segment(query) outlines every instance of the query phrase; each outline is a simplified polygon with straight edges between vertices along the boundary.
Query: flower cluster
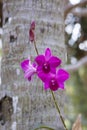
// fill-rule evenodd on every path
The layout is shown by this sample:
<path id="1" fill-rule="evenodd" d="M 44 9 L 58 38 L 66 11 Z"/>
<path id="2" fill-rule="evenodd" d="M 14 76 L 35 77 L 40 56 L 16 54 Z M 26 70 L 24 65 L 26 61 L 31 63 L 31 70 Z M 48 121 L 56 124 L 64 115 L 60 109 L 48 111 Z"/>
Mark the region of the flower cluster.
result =
<path id="1" fill-rule="evenodd" d="M 61 64 L 61 60 L 57 57 L 52 55 L 52 53 L 50 49 L 48 47 L 45 51 L 45 54 L 41 55 L 39 55 L 36 57 L 35 58 L 35 63 L 31 64 L 31 63 L 30 59 L 28 59 L 24 60 L 21 64 L 21 67 L 24 72 L 24 77 L 28 79 L 29 80 L 31 80 L 31 77 L 35 74 L 37 74 L 39 78 L 43 81 L 44 85 L 44 89 L 49 89 L 49 88 L 53 91 L 55 91 L 60 88 L 63 89 L 64 89 L 64 83 L 69 77 L 69 73 L 63 69 L 59 68 L 58 70 L 57 67 Z"/>

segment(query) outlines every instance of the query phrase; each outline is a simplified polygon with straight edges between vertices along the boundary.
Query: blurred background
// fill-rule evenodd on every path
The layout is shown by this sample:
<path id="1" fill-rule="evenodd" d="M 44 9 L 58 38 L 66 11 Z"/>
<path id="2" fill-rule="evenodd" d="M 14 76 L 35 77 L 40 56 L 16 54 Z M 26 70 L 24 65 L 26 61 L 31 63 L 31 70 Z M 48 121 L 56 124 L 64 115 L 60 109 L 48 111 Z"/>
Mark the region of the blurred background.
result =
<path id="1" fill-rule="evenodd" d="M 69 70 L 71 76 L 68 82 L 67 81 L 66 89 L 68 97 L 67 98 L 67 103 L 68 107 L 67 112 L 67 120 L 68 118 L 67 124 L 70 129 L 75 120 L 80 113 L 81 117 L 82 125 L 83 130 L 87 130 L 87 0 L 65 0 L 65 40 L 67 48 L 68 62 L 65 68 L 68 70 Z"/>
<path id="2" fill-rule="evenodd" d="M 71 128 L 75 120 L 80 113 L 81 117 L 82 125 L 83 130 L 87 130 L 87 0 L 65 0 L 65 16 L 64 14 L 65 22 L 65 41 L 67 49 L 67 64 L 65 65 L 65 69 L 67 69 L 70 73 L 70 78 L 67 82 L 66 87 L 67 96 L 66 103 L 66 108 L 65 110 L 67 117 L 66 123 L 69 129 L 71 130 Z M 2 42 L 1 38 L 3 34 L 2 25 L 2 19 L 1 21 L 2 15 L 2 5 L 0 2 L 0 60 L 1 62 L 2 48 Z M 1 78 L 0 80 L 0 85 L 1 83 Z"/>

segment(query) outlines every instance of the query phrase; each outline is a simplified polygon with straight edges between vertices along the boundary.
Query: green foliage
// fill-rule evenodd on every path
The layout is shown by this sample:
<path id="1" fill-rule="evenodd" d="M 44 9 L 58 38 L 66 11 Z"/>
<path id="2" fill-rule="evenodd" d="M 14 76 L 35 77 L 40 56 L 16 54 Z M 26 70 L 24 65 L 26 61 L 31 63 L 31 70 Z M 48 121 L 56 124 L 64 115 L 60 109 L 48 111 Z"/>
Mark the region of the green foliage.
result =
<path id="1" fill-rule="evenodd" d="M 68 93 L 71 98 L 72 102 L 72 104 L 74 107 L 75 116 L 76 114 L 77 116 L 80 112 L 82 116 L 83 125 L 86 126 L 87 122 L 85 125 L 85 121 L 87 120 L 87 66 L 83 66 L 85 67 L 81 67 L 78 71 L 74 72 L 71 73 L 71 77 L 67 84 L 68 85 L 67 90 Z"/>

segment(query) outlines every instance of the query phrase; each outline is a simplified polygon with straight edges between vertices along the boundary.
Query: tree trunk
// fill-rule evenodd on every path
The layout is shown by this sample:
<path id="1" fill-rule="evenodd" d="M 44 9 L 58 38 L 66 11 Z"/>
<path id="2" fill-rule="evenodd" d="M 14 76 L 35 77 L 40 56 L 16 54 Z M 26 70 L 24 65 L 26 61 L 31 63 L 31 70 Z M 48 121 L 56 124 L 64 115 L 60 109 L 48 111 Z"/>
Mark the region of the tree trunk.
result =
<path id="1" fill-rule="evenodd" d="M 8 116 L 11 116 L 11 118 L 7 118 L 6 119 L 8 111 L 7 109 L 3 111 L 4 119 L 4 126 L 0 125 L 0 130 L 31 130 L 36 126 L 40 124 L 44 124 L 54 128 L 56 130 L 64 130 L 63 126 L 56 111 L 54 103 L 49 90 L 45 91 L 43 88 L 42 84 L 36 77 L 30 82 L 24 79 L 22 70 L 21 70 L 20 66 L 20 62 L 30 56 L 32 60 L 36 55 L 35 49 L 33 44 L 30 44 L 29 39 L 29 29 L 31 21 L 35 20 L 36 24 L 35 34 L 36 38 L 36 44 L 39 51 L 39 53 L 44 53 L 44 50 L 48 47 L 52 49 L 53 54 L 61 58 L 63 62 L 62 65 L 65 63 L 66 57 L 66 51 L 64 43 L 64 4 L 63 6 L 64 0 L 7 0 L 3 0 L 3 32 L 4 30 L 3 39 L 3 53 L 1 69 L 3 71 L 1 72 L 2 84 L 0 90 L 0 95 L 3 100 L 5 99 L 9 99 L 10 106 L 12 102 L 13 105 L 13 109 Z M 60 107 L 61 107 L 61 111 L 64 117 L 63 109 L 64 105 L 63 106 L 65 96 L 64 95 L 63 91 L 59 90 L 60 91 L 55 92 L 55 95 Z"/>

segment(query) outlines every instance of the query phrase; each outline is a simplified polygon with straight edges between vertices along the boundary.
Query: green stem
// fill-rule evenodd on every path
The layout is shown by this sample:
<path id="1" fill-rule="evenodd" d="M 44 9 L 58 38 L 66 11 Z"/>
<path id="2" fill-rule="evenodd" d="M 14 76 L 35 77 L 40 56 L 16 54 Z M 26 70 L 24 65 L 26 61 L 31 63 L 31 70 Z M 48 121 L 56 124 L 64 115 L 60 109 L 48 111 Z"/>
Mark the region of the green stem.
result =
<path id="1" fill-rule="evenodd" d="M 35 40 L 34 39 L 34 44 L 35 50 L 37 54 L 38 56 L 39 54 L 38 49 L 37 49 Z"/>
<path id="2" fill-rule="evenodd" d="M 66 130 L 68 130 L 65 123 L 60 111 L 58 104 L 56 101 L 55 95 L 54 94 L 52 90 L 51 92 L 52 96 L 55 104 L 55 106 L 58 112 L 63 125 L 65 129 Z M 36 42 L 34 40 L 34 44 L 35 50 L 38 56 L 39 53 L 38 50 L 36 46 Z M 37 130 L 36 128 L 35 130 Z"/>
<path id="3" fill-rule="evenodd" d="M 48 130 L 53 130 L 55 129 L 45 126 L 40 126 L 40 127 L 33 129 L 36 130 L 43 129 L 44 128 Z"/>
<path id="4" fill-rule="evenodd" d="M 56 101 L 55 96 L 52 90 L 51 93 L 55 104 L 55 106 L 59 114 L 61 120 L 65 129 L 66 130 L 68 130 L 65 124 L 64 120 L 62 116 L 57 102 Z"/>

